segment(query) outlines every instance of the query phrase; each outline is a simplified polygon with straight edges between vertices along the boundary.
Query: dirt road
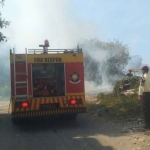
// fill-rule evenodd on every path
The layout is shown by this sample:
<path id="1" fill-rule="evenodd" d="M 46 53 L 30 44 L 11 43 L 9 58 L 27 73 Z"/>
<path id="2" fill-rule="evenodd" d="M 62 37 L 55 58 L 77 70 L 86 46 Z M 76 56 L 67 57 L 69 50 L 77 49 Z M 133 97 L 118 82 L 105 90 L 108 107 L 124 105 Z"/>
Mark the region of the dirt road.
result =
<path id="1" fill-rule="evenodd" d="M 53 119 L 46 118 L 44 119 L 38 119 L 30 120 L 20 125 L 12 125 L 10 114 L 7 113 L 8 106 L 8 102 L 0 102 L 0 150 L 150 150 L 150 143 L 149 139 L 150 131 L 144 131 L 124 133 L 122 130 L 124 125 L 117 122 L 113 123 L 104 121 L 99 118 L 94 117 L 88 114 L 82 114 L 78 116 L 76 121 L 62 120 L 57 118 Z"/>

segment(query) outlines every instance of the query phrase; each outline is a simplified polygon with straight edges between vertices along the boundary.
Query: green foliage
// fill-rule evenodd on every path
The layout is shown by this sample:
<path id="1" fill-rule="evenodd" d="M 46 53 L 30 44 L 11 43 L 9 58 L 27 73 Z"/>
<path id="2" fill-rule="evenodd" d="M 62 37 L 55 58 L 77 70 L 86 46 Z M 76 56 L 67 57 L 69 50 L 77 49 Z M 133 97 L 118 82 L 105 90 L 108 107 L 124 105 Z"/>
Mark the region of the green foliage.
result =
<path id="1" fill-rule="evenodd" d="M 85 77 L 87 81 L 93 81 L 98 84 L 101 84 L 102 82 L 102 77 L 99 70 L 99 63 L 94 60 L 90 55 L 85 54 L 84 59 L 85 69 L 84 67 L 85 71 Z"/>
<path id="2" fill-rule="evenodd" d="M 5 20 L 5 19 L 2 18 L 1 13 L 0 14 L 0 26 L 1 30 L 3 28 L 5 28 L 10 25 L 10 22 Z M 6 40 L 7 42 L 6 35 L 5 37 L 1 31 L 0 34 L 0 42 Z M 0 3 L 3 7 L 4 3 L 5 0 L 0 0 Z"/>
<path id="3" fill-rule="evenodd" d="M 137 98 L 137 94 L 129 95 L 124 96 L 126 95 L 114 96 L 113 94 L 109 94 L 100 93 L 97 97 L 98 104 L 94 103 L 92 104 L 88 104 L 88 108 L 89 112 L 94 112 L 101 109 L 101 108 L 105 108 L 109 110 L 109 113 L 106 115 L 109 117 L 134 117 L 142 114 L 142 109 L 141 105 L 138 101 Z"/>
<path id="4" fill-rule="evenodd" d="M 139 78 L 141 77 L 135 76 L 131 76 L 133 77 L 128 77 L 124 78 L 121 80 L 117 81 L 115 86 L 113 92 L 108 94 L 103 93 L 99 93 L 97 96 L 97 103 L 88 104 L 88 108 L 90 112 L 96 112 L 96 111 L 101 109 L 104 108 L 109 110 L 109 112 L 107 116 L 110 117 L 110 116 L 113 117 L 133 117 L 138 116 L 142 114 L 142 108 L 141 103 L 138 102 L 137 97 L 137 93 L 139 85 Z M 134 89 L 135 93 L 126 95 L 122 92 L 125 92 L 125 90 L 120 90 L 120 85 L 122 85 L 126 84 L 126 80 L 128 80 L 130 84 L 130 89 Z"/>
<path id="5" fill-rule="evenodd" d="M 93 81 L 98 84 L 102 84 L 103 78 L 105 78 L 105 75 L 107 75 L 108 81 L 111 82 L 113 77 L 116 76 L 120 78 L 121 77 L 124 75 L 124 70 L 127 64 L 129 59 L 130 59 L 129 54 L 129 48 L 128 46 L 121 43 L 120 41 L 116 40 L 107 42 L 103 42 L 99 40 L 95 39 L 91 39 L 93 40 L 88 40 L 81 43 L 80 44 L 80 45 L 83 49 L 84 55 L 85 61 L 84 59 L 85 65 L 85 79 L 88 81 Z M 95 59 L 96 56 L 99 59 Z"/>
<path id="6" fill-rule="evenodd" d="M 131 76 L 133 77 L 128 77 L 124 78 L 121 80 L 117 81 L 114 87 L 113 93 L 116 97 L 117 96 L 123 93 L 124 91 L 120 89 L 120 85 L 121 86 L 125 85 L 126 80 L 128 80 L 130 85 L 130 89 L 134 89 L 135 93 L 137 93 L 138 92 L 139 82 L 140 77 L 138 76 Z"/>
<path id="7" fill-rule="evenodd" d="M 98 41 L 97 43 L 100 47 L 105 49 L 109 54 L 109 58 L 107 62 L 107 66 L 108 66 L 107 72 L 108 76 L 112 76 L 117 75 L 121 76 L 124 75 L 123 70 L 125 67 L 130 57 L 129 56 L 129 47 L 127 45 L 123 45 L 120 41 L 116 40 L 114 42 L 110 41 L 111 42 L 103 42 L 101 45 Z"/>
<path id="8" fill-rule="evenodd" d="M 6 0 L 0 0 L 0 5 L 4 6 L 2 5 L 4 5 L 4 1 Z"/>

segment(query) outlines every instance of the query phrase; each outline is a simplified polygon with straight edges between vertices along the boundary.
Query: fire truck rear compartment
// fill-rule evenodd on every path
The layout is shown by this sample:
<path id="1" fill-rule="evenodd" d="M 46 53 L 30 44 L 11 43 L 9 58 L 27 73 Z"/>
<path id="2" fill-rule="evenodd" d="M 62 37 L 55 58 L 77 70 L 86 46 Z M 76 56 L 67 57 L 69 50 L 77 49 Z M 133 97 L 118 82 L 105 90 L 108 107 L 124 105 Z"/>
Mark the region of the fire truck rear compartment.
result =
<path id="1" fill-rule="evenodd" d="M 50 97 L 65 96 L 65 82 L 64 67 L 64 63 L 48 63 L 40 64 L 36 63 L 38 64 L 32 64 L 32 72 L 33 96 L 34 98 L 41 97 Z"/>
<path id="2" fill-rule="evenodd" d="M 44 50 L 36 49 L 31 50 L 31 49 L 26 50 L 26 54 L 15 54 L 15 49 L 13 50 L 13 54 L 10 50 L 11 81 L 11 99 L 12 119 L 25 118 L 31 117 L 63 115 L 70 115 L 76 117 L 76 113 L 83 113 L 87 112 L 86 104 L 85 100 L 84 83 L 84 72 L 83 57 L 82 50 L 77 47 L 77 50 L 51 49 L 47 49 L 43 46 Z"/>

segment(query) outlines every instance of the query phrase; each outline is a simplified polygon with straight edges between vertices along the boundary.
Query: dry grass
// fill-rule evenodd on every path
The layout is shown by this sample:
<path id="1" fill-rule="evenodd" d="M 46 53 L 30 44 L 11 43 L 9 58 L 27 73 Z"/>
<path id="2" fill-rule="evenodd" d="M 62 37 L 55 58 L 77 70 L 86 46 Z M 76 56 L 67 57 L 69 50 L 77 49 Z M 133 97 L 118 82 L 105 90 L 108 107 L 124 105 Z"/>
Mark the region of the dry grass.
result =
<path id="1" fill-rule="evenodd" d="M 97 102 L 89 103 L 88 104 L 88 111 L 93 113 L 96 112 L 97 112 L 103 108 L 108 109 L 109 111 L 109 113 L 107 113 L 107 116 L 122 117 L 129 117 L 138 116 L 142 114 L 142 108 L 141 104 L 137 101 L 137 96 L 136 94 L 130 95 L 124 95 L 114 96 L 113 94 L 109 94 L 100 93 L 97 97 Z"/>
<path id="2" fill-rule="evenodd" d="M 99 93 L 97 96 L 97 101 L 92 102 L 91 100 L 88 104 L 88 111 L 92 113 L 96 113 L 102 109 L 104 110 L 105 109 L 109 111 L 106 116 L 117 117 L 127 117 L 138 116 L 142 114 L 142 108 L 141 103 L 138 102 L 137 97 L 137 92 L 139 84 L 139 77 L 133 76 L 134 77 L 126 78 L 125 78 L 119 81 L 117 81 L 115 86 L 113 92 L 109 94 Z M 125 90 L 120 90 L 120 84 L 123 86 L 128 78 L 130 85 L 130 89 L 134 89 L 134 93 L 133 91 L 131 95 L 130 93 L 132 92 L 128 92 Z M 129 93 L 126 95 L 122 93 L 124 93 Z"/>

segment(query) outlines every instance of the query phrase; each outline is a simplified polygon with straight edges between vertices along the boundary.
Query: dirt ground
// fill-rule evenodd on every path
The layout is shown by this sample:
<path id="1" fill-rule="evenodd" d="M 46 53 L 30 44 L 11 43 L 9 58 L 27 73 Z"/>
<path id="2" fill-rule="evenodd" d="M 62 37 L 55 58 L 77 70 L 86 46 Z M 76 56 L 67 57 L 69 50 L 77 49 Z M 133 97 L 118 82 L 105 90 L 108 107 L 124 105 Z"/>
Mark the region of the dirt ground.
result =
<path id="1" fill-rule="evenodd" d="M 105 120 L 105 118 L 91 115 L 89 113 L 85 114 L 79 114 L 75 121 L 65 120 L 58 118 L 53 119 L 49 118 L 30 119 L 22 124 L 18 125 L 13 125 L 11 121 L 11 116 L 8 112 L 8 107 L 9 101 L 0 101 L 0 149 L 5 150 L 47 150 L 51 149 L 54 150 L 150 150 L 150 131 L 143 128 L 144 124 L 143 118 L 139 118 L 137 119 L 133 118 L 129 118 L 126 122 L 124 122 L 117 120 Z"/>

